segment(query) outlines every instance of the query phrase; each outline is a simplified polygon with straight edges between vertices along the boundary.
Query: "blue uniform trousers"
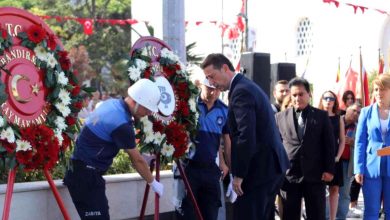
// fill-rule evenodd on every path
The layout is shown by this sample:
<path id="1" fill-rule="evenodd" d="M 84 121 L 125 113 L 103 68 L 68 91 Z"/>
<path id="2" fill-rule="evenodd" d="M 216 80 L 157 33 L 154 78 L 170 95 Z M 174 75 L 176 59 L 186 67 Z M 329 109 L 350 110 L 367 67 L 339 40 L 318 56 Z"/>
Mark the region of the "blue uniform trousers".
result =
<path id="1" fill-rule="evenodd" d="M 217 220 L 218 215 L 218 211 L 221 206 L 221 197 L 220 184 L 221 172 L 217 165 L 213 162 L 208 164 L 204 164 L 192 161 L 191 160 L 185 170 L 186 175 L 188 179 L 192 191 L 197 202 L 203 218 L 205 220 Z M 184 215 L 179 219 L 188 220 L 196 219 L 196 213 L 190 197 L 188 193 L 182 201 L 182 210 Z"/>

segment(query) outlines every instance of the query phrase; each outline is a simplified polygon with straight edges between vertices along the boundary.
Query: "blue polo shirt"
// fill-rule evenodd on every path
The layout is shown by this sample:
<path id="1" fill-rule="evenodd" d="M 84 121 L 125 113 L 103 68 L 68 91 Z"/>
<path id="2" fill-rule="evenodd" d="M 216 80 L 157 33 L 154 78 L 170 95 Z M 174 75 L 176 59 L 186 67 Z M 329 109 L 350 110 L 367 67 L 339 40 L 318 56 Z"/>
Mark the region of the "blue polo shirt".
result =
<path id="1" fill-rule="evenodd" d="M 97 108 L 96 108 L 86 120 L 84 125 L 77 139 L 75 150 L 72 157 L 74 159 L 83 161 L 86 164 L 97 168 L 103 171 L 107 170 L 112 163 L 114 157 L 116 156 L 120 149 L 131 149 L 135 147 L 135 136 L 131 112 L 123 99 L 110 99 L 105 101 Z"/>
<path id="2" fill-rule="evenodd" d="M 218 99 L 210 110 L 207 109 L 207 105 L 198 97 L 198 107 L 200 111 L 199 118 L 199 127 L 197 135 L 194 142 L 196 146 L 196 150 L 192 160 L 203 163 L 215 163 L 220 144 L 220 141 L 222 134 L 228 134 L 229 130 L 227 124 L 227 116 L 228 108 L 222 101 Z"/>

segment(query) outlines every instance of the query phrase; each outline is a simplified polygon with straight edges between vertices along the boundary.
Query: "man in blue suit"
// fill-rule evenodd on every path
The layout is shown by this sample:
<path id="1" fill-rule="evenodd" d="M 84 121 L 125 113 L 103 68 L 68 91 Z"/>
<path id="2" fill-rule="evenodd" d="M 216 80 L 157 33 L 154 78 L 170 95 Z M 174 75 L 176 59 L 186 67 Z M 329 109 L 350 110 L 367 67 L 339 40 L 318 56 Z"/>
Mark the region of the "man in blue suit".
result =
<path id="1" fill-rule="evenodd" d="M 274 115 L 269 99 L 259 86 L 252 81 L 246 78 L 241 74 L 236 74 L 230 61 L 223 54 L 209 54 L 201 65 L 206 77 L 213 86 L 222 91 L 229 90 L 229 95 L 228 122 L 231 140 L 231 166 L 233 177 L 233 190 L 239 195 L 234 205 L 234 219 L 268 219 L 275 213 L 270 213 L 274 205 L 275 197 L 280 187 L 286 171 L 289 166 L 287 155 L 281 142 L 280 136 L 276 127 Z"/>

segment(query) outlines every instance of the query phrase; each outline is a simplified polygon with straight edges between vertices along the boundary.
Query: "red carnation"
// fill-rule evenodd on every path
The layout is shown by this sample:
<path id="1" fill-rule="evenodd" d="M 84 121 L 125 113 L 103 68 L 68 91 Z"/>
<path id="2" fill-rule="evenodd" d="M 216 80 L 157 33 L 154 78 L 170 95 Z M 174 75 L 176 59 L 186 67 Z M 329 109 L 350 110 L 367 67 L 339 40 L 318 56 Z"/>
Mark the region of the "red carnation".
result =
<path id="1" fill-rule="evenodd" d="M 51 36 L 50 34 L 47 40 L 47 45 L 50 50 L 54 51 L 57 45 L 56 43 L 56 39 L 55 35 L 51 34 Z"/>
<path id="2" fill-rule="evenodd" d="M 71 92 L 72 97 L 73 96 L 77 96 L 80 92 L 80 86 L 76 85 L 75 85 Z"/>
<path id="3" fill-rule="evenodd" d="M 27 33 L 28 39 L 34 43 L 38 44 L 39 43 L 46 37 L 46 33 L 44 29 L 41 26 L 37 25 L 32 25 L 27 31 Z"/>
<path id="4" fill-rule="evenodd" d="M 67 71 L 70 69 L 71 63 L 69 58 L 64 56 L 62 56 L 59 58 L 59 62 L 61 66 L 62 70 Z"/>
<path id="5" fill-rule="evenodd" d="M 161 121 L 156 121 L 154 122 L 153 123 L 153 130 L 154 132 L 158 132 L 163 133 L 164 129 L 164 126 Z"/>
<path id="6" fill-rule="evenodd" d="M 76 118 L 75 118 L 71 116 L 67 116 L 66 118 L 66 122 L 68 125 L 69 126 L 74 126 L 72 125 L 76 124 Z"/>
<path id="7" fill-rule="evenodd" d="M 144 78 L 149 79 L 151 75 L 151 71 L 149 66 L 148 68 L 145 69 L 144 74 Z"/>
<path id="8" fill-rule="evenodd" d="M 188 117 L 190 114 L 190 110 L 188 105 L 187 102 L 183 101 L 179 101 L 177 104 L 177 112 L 181 113 L 183 115 L 181 116 Z"/>
<path id="9" fill-rule="evenodd" d="M 68 57 L 68 52 L 66 51 L 58 51 L 59 58 L 60 57 Z"/>
<path id="10" fill-rule="evenodd" d="M 80 100 L 79 102 L 76 102 L 72 105 L 77 109 L 81 109 L 82 107 L 82 103 Z"/>
<path id="11" fill-rule="evenodd" d="M 14 143 L 9 143 L 8 141 L 4 140 L 2 140 L 1 143 L 1 145 L 5 148 L 8 153 L 12 153 L 14 152 L 16 148 L 16 144 Z"/>
<path id="12" fill-rule="evenodd" d="M 7 39 L 8 35 L 6 30 L 5 29 L 1 29 L 2 34 L 1 32 L 1 34 L 3 39 Z"/>
<path id="13" fill-rule="evenodd" d="M 70 145 L 71 144 L 71 140 L 68 135 L 67 135 L 63 133 L 62 135 L 63 139 L 62 145 L 61 147 L 61 151 L 65 151 Z"/>
<path id="14" fill-rule="evenodd" d="M 30 150 L 26 151 L 20 151 L 16 152 L 16 159 L 18 162 L 18 163 L 26 165 L 26 164 L 30 163 L 31 160 L 33 156 L 33 152 Z"/>
<path id="15" fill-rule="evenodd" d="M 173 66 L 163 66 L 163 71 L 167 77 L 170 77 L 174 75 L 176 71 L 175 70 L 175 69 L 171 67 Z"/>

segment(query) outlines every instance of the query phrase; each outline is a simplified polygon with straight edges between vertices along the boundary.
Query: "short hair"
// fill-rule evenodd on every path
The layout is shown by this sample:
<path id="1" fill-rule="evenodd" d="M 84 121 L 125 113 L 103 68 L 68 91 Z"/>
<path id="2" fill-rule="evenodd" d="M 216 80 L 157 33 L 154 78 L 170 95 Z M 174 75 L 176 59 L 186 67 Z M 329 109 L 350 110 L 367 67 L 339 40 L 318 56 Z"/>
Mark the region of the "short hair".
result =
<path id="1" fill-rule="evenodd" d="M 373 86 L 376 85 L 381 89 L 390 89 L 390 74 L 386 74 L 388 73 L 384 74 L 381 74 L 376 77 L 373 81 Z"/>
<path id="2" fill-rule="evenodd" d="M 275 85 L 281 84 L 284 85 L 288 85 L 288 81 L 286 80 L 281 80 L 277 81 Z"/>
<path id="3" fill-rule="evenodd" d="M 220 53 L 213 53 L 208 55 L 200 66 L 203 70 L 204 69 L 212 64 L 214 69 L 221 69 L 224 64 L 226 64 L 231 71 L 235 71 L 235 69 L 230 61 L 227 57 Z"/>
<path id="4" fill-rule="evenodd" d="M 357 102 L 354 102 L 353 104 L 347 107 L 347 109 L 354 107 L 357 107 L 362 108 L 362 107 L 361 103 Z"/>
<path id="5" fill-rule="evenodd" d="M 356 95 L 352 92 L 354 91 L 348 90 L 344 92 L 342 98 L 342 100 L 345 104 L 347 101 L 347 99 L 349 95 L 352 95 L 353 99 L 353 103 L 354 102 L 356 101 L 355 96 Z"/>
<path id="6" fill-rule="evenodd" d="M 291 88 L 293 86 L 303 86 L 308 93 L 310 93 L 310 87 L 309 83 L 306 79 L 298 77 L 294 77 L 296 78 L 291 79 L 289 83 L 289 88 Z"/>
<path id="7" fill-rule="evenodd" d="M 326 91 L 321 95 L 321 99 L 319 105 L 319 109 L 324 110 L 325 110 L 323 105 L 322 102 L 323 99 L 325 94 L 327 93 L 331 93 L 332 95 L 335 99 L 334 104 L 332 110 L 332 112 L 336 114 L 337 115 L 338 115 L 340 111 L 339 109 L 339 105 L 337 95 L 332 91 L 328 90 Z"/>

